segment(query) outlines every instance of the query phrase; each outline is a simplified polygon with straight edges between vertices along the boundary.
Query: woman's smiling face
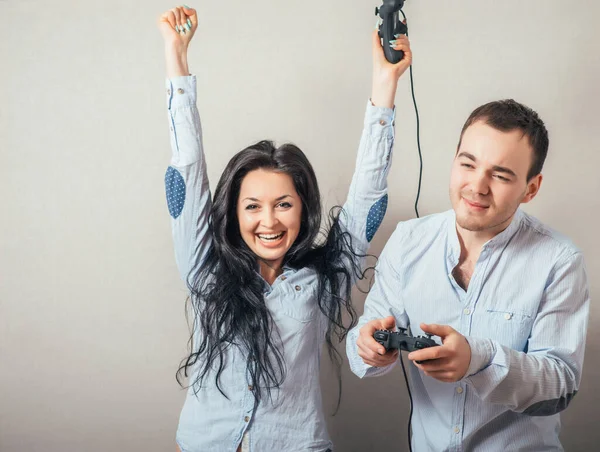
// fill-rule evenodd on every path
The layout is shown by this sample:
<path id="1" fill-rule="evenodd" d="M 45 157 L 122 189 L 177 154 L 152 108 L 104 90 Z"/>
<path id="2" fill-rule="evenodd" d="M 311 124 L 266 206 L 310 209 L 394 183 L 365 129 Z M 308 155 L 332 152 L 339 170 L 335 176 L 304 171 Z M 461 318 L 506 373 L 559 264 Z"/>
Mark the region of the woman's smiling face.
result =
<path id="1" fill-rule="evenodd" d="M 273 268 L 279 268 L 286 254 L 296 240 L 300 231 L 302 211 L 302 202 L 296 191 L 292 178 L 287 174 L 280 172 L 262 169 L 249 172 L 242 181 L 237 204 L 237 215 L 240 232 L 243 240 L 257 257 L 265 261 Z"/>

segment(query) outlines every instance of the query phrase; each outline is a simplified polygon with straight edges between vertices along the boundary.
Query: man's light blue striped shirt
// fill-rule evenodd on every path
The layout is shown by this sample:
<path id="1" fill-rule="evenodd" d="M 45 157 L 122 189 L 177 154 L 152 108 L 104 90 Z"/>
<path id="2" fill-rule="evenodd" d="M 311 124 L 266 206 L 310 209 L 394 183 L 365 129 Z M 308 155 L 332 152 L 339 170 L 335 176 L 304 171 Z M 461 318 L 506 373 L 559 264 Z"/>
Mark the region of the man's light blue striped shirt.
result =
<path id="1" fill-rule="evenodd" d="M 389 371 L 392 366 L 377 368 L 366 365 L 358 355 L 356 343 L 360 327 L 372 319 L 394 316 L 398 326 L 411 328 L 413 335 L 423 335 L 419 323 L 448 324 L 466 337 L 472 349 L 471 363 L 465 378 L 455 383 L 444 383 L 425 375 L 413 365 L 409 365 L 414 404 L 413 431 L 413 451 L 563 451 L 559 440 L 560 418 L 559 412 L 567 407 L 580 385 L 589 307 L 589 291 L 582 255 L 569 240 L 519 209 L 509 227 L 484 245 L 466 292 L 459 286 L 451 274 L 460 257 L 455 214 L 451 211 L 401 223 L 389 240 L 378 262 L 374 285 L 366 301 L 363 317 L 348 336 L 347 351 L 353 372 L 360 377 L 377 376 Z"/>

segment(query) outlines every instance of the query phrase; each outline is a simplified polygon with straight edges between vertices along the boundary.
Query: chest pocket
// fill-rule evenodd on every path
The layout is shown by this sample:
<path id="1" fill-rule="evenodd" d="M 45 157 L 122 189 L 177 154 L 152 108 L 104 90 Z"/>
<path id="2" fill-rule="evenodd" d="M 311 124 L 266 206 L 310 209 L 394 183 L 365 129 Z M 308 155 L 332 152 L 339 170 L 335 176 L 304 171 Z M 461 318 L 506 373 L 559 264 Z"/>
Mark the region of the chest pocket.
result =
<path id="1" fill-rule="evenodd" d="M 519 351 L 525 351 L 526 347 L 531 331 L 533 325 L 534 317 L 527 313 L 515 310 L 510 308 L 495 307 L 485 309 L 484 313 L 482 314 L 485 318 L 481 326 L 485 327 L 484 336 L 494 340 L 512 349 Z"/>
<path id="2" fill-rule="evenodd" d="M 314 317 L 319 309 L 316 294 L 316 289 L 314 285 L 298 283 L 293 282 L 282 287 L 278 300 L 278 310 L 285 316 L 302 323 L 309 323 Z"/>

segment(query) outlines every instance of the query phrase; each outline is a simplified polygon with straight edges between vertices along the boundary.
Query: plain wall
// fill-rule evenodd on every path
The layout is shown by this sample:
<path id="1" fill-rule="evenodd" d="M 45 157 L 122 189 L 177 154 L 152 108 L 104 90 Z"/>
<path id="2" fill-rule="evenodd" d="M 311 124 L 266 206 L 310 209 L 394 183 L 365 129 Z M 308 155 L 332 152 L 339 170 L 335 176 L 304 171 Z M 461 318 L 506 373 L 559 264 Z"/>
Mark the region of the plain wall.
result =
<path id="1" fill-rule="evenodd" d="M 0 451 L 173 451 L 174 435 L 185 393 L 175 382 L 174 373 L 185 352 L 188 333 L 184 316 L 185 288 L 175 268 L 163 181 L 170 154 L 164 83 L 163 44 L 155 23 L 158 14 L 174 5 L 163 1 L 56 2 L 0 0 Z M 563 416 L 562 440 L 568 451 L 594 450 L 600 442 L 599 416 L 600 311 L 594 297 L 599 293 L 600 151 L 597 138 L 600 94 L 599 3 L 592 0 L 569 2 L 550 0 L 408 0 L 406 6 L 414 55 L 415 90 L 419 107 L 424 168 L 420 213 L 424 215 L 448 209 L 449 173 L 461 126 L 474 107 L 491 100 L 511 97 L 537 110 L 549 128 L 551 143 L 540 194 L 525 210 L 573 239 L 586 257 L 592 300 L 582 388 Z M 196 2 L 201 24 L 190 50 L 190 69 L 198 78 L 198 97 L 212 187 L 232 154 L 260 138 L 294 142 L 306 152 L 316 169 L 326 206 L 343 202 L 349 184 L 371 82 L 371 40 L 376 2 L 363 0 L 331 1 L 232 0 Z M 344 365 L 342 407 L 328 423 L 337 451 L 406 450 L 407 396 L 400 368 L 383 378 L 360 381 Z M 397 222 L 412 218 L 418 173 L 415 120 L 407 72 L 398 86 L 395 156 L 389 179 L 390 208 L 370 250 L 378 255 Z M 323 358 L 324 409 L 333 413 L 338 390 L 327 357 Z M 363 296 L 357 295 L 357 309 L 362 312 Z"/>

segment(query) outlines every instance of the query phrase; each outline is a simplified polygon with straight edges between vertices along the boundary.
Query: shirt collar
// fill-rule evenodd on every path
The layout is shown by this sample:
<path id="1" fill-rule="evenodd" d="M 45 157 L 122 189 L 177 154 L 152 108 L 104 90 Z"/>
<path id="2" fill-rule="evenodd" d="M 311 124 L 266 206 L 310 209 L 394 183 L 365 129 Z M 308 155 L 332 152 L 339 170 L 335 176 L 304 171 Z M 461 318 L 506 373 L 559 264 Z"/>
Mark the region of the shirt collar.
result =
<path id="1" fill-rule="evenodd" d="M 285 275 L 286 277 L 297 272 L 297 269 L 294 268 L 289 266 L 290 265 L 285 264 L 282 268 L 282 274 L 276 278 L 274 284 L 283 276 Z M 255 272 L 256 276 L 260 279 L 263 285 L 265 291 L 269 292 L 272 290 L 272 286 L 264 279 L 260 273 L 261 272 L 257 269 Z"/>
<path id="2" fill-rule="evenodd" d="M 447 258 L 453 267 L 457 264 L 460 257 L 461 249 L 456 226 L 456 215 L 453 209 L 448 212 L 447 222 L 448 232 L 448 247 Z M 484 244 L 482 249 L 485 249 L 491 246 L 496 247 L 502 247 L 508 243 L 518 230 L 521 224 L 524 215 L 521 209 L 517 209 L 511 222 L 507 228 L 489 240 Z"/>

